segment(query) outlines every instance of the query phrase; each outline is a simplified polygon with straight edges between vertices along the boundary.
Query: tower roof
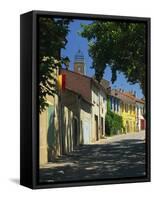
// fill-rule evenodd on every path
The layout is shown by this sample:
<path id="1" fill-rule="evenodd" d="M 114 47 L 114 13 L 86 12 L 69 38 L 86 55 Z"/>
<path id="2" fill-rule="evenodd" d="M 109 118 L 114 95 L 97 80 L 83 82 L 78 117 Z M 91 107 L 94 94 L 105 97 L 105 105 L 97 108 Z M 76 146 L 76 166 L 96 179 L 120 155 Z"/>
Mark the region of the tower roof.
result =
<path id="1" fill-rule="evenodd" d="M 79 49 L 77 53 L 75 55 L 75 62 L 84 62 L 84 55 L 80 49 Z"/>

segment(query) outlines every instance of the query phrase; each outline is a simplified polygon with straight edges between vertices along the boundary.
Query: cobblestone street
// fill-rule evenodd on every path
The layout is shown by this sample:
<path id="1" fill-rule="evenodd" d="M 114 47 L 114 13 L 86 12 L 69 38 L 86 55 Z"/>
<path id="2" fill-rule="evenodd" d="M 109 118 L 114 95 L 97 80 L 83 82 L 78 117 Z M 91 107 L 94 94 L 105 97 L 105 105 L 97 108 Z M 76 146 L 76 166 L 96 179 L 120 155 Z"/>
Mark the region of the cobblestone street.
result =
<path id="1" fill-rule="evenodd" d="M 40 172 L 40 182 L 47 182 L 68 181 L 81 180 L 100 179 L 104 179 L 126 177 L 136 177 L 145 175 L 145 133 L 143 130 L 142 132 L 123 135 L 119 135 L 100 140 L 100 141 L 94 144 L 88 145 L 84 145 L 80 146 L 73 152 L 68 155 L 61 156 L 54 162 L 48 164 L 41 167 Z"/>

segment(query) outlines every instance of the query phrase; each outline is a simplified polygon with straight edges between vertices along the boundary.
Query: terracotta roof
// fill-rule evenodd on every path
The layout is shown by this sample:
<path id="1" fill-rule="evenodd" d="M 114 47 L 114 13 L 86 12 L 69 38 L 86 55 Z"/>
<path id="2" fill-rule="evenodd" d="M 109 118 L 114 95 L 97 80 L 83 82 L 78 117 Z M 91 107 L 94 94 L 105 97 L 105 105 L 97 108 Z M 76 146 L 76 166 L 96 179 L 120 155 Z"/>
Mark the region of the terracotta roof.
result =
<path id="1" fill-rule="evenodd" d="M 142 99 L 140 99 L 136 97 L 132 94 L 128 92 L 125 92 L 124 94 L 135 100 L 137 102 L 144 104 L 146 102 Z"/>
<path id="2" fill-rule="evenodd" d="M 124 92 L 114 89 L 115 90 L 111 90 L 111 94 L 109 95 L 114 96 L 115 96 L 115 97 L 120 99 L 125 102 L 135 104 L 136 102 L 143 103 L 144 105 L 145 101 L 144 100 L 136 98 L 134 95 L 128 92 Z"/>
<path id="3" fill-rule="evenodd" d="M 67 89 L 76 93 L 82 96 L 82 98 L 88 102 L 91 102 L 91 78 L 81 74 L 69 70 L 61 69 L 61 73 L 66 74 L 66 89 Z"/>
<path id="4" fill-rule="evenodd" d="M 123 92 L 118 91 L 120 90 L 113 89 L 115 90 L 111 90 L 111 94 L 110 95 L 115 97 L 119 99 L 124 102 L 132 104 L 135 104 L 135 99 L 134 99 L 128 95 Z"/>
<path id="5" fill-rule="evenodd" d="M 145 104 L 145 101 L 141 99 L 137 99 L 136 97 L 136 102 L 138 102 L 144 104 Z"/>
<path id="6" fill-rule="evenodd" d="M 104 90 L 106 93 L 106 90 L 102 82 L 102 84 L 101 84 L 93 78 L 90 77 L 76 72 L 64 69 L 61 69 L 61 73 L 66 74 L 66 89 L 70 90 L 82 96 L 83 99 L 89 103 L 91 103 L 91 84 L 95 84 L 98 88 Z"/>

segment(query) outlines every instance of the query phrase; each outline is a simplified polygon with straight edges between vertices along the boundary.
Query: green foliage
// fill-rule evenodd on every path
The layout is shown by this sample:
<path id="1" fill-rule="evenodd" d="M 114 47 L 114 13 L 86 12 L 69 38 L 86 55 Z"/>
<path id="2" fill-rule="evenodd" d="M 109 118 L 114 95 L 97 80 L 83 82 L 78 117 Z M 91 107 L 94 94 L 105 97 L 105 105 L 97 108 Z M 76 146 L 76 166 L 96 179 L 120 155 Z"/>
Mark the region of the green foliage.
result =
<path id="1" fill-rule="evenodd" d="M 61 58 L 61 60 L 60 61 L 55 59 L 54 57 L 45 57 L 45 55 L 40 63 L 39 80 L 39 98 L 40 112 L 44 111 L 49 105 L 47 102 L 46 97 L 46 95 L 49 95 L 54 96 L 54 94 L 57 94 L 57 69 L 60 69 L 63 64 L 66 65 L 67 65 L 68 59 L 66 58 Z"/>
<path id="2" fill-rule="evenodd" d="M 111 111 L 110 107 L 110 103 L 108 99 L 107 106 L 107 113 L 105 119 L 105 126 L 106 134 L 111 136 L 122 132 L 123 128 L 123 121 L 121 116 Z"/>
<path id="3" fill-rule="evenodd" d="M 46 100 L 46 95 L 50 95 L 54 96 L 54 95 L 56 91 L 55 89 L 56 85 L 56 69 L 61 66 L 61 65 L 60 61 L 55 60 L 53 57 L 43 57 L 42 61 L 40 63 L 39 80 L 39 98 L 40 112 L 41 112 L 46 109 L 47 106 L 48 108 L 48 104 Z"/>
<path id="4" fill-rule="evenodd" d="M 69 24 L 70 20 L 66 19 L 59 19 L 43 17 L 40 17 L 39 20 L 39 53 L 40 59 L 41 61 L 44 56 L 54 57 L 56 59 L 60 59 L 60 52 L 61 48 L 65 48 L 67 41 L 66 37 L 69 31 Z"/>
<path id="5" fill-rule="evenodd" d="M 100 81 L 102 77 L 107 64 L 111 66 L 112 74 L 112 82 L 114 83 L 117 78 L 117 71 L 123 72 L 129 82 L 133 83 L 139 83 L 144 93 L 145 91 L 145 79 L 146 57 L 146 31 L 145 33 L 146 28 L 144 23 L 122 22 L 109 22 L 95 21 L 89 25 L 82 25 L 83 29 L 81 35 L 87 39 L 89 43 L 89 54 L 93 60 L 93 68 L 95 68 L 95 72 L 97 80 Z"/>
<path id="6" fill-rule="evenodd" d="M 56 19 L 44 17 L 40 17 L 39 20 L 39 98 L 40 112 L 44 111 L 48 105 L 46 98 L 47 95 L 52 95 L 53 97 L 57 90 L 56 89 L 56 81 L 55 70 L 62 67 L 63 63 L 66 67 L 67 66 L 69 61 L 68 57 L 62 58 L 60 55 L 60 50 L 65 47 L 67 41 L 66 37 L 69 31 L 69 22 L 71 22 L 67 19 Z"/>

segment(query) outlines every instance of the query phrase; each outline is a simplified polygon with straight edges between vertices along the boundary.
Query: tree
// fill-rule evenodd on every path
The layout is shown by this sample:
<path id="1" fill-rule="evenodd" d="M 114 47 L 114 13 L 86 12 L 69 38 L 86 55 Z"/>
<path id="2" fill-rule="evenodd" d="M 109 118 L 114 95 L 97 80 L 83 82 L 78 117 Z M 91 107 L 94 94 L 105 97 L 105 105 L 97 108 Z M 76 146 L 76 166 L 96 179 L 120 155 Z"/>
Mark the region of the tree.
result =
<path id="1" fill-rule="evenodd" d="M 67 19 L 48 18 L 44 17 L 40 17 L 39 20 L 39 98 L 40 112 L 42 112 L 48 105 L 46 97 L 48 95 L 52 95 L 53 97 L 56 92 L 56 78 L 54 73 L 56 69 L 61 67 L 63 63 L 64 64 L 67 64 L 68 60 L 69 61 L 68 57 L 62 58 L 60 54 L 60 50 L 66 46 L 67 42 L 67 41 L 66 37 L 69 31 L 69 22 L 71 22 Z"/>
<path id="2" fill-rule="evenodd" d="M 88 39 L 89 45 L 89 54 L 93 60 L 93 66 L 92 66 L 95 70 L 96 80 L 100 81 L 102 77 L 107 64 L 110 65 L 112 72 L 112 78 L 111 80 L 113 84 L 117 78 L 117 71 L 123 72 L 123 73 L 130 83 L 134 84 L 135 83 L 139 83 L 139 84 L 145 94 L 145 80 L 146 58 L 146 28 L 144 23 L 126 22 L 117 22 L 95 21 L 89 25 L 82 25 L 83 29 L 80 35 Z"/>

